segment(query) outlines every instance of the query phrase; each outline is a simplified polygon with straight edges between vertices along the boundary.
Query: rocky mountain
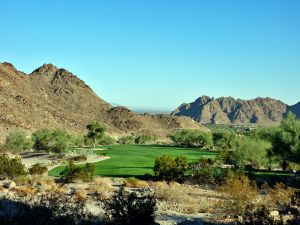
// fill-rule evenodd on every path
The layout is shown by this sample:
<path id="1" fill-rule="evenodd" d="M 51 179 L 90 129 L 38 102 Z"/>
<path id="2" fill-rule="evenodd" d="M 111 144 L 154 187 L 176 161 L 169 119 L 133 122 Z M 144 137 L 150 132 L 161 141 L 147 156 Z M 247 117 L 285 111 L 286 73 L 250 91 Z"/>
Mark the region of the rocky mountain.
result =
<path id="1" fill-rule="evenodd" d="M 195 101 L 191 103 L 184 103 L 174 111 L 171 115 L 178 116 L 187 116 L 201 123 L 206 124 L 210 123 L 221 124 L 252 124 L 250 123 L 259 124 L 266 124 L 279 123 L 290 110 L 298 116 L 296 117 L 300 117 L 300 101 L 297 105 L 289 106 L 281 101 L 269 98 L 256 98 L 252 100 L 247 100 L 235 99 L 231 97 L 227 97 L 213 98 L 206 96 L 202 96 Z"/>
<path id="2" fill-rule="evenodd" d="M 58 68 L 51 64 L 45 64 L 32 72 L 31 74 L 26 74 L 17 70 L 11 63 L 0 63 L 0 140 L 11 130 L 15 128 L 22 128 L 28 130 L 33 131 L 39 128 L 50 128 L 67 130 L 71 132 L 78 133 L 84 132 L 86 124 L 92 121 L 100 121 L 108 127 L 110 133 L 118 135 L 123 133 L 146 132 L 150 132 L 155 133 L 169 129 L 186 128 L 196 128 L 201 126 L 190 118 L 180 118 L 172 116 L 162 115 L 142 115 L 136 114 L 123 107 L 113 107 L 95 94 L 92 89 L 76 76 L 67 70 Z"/>

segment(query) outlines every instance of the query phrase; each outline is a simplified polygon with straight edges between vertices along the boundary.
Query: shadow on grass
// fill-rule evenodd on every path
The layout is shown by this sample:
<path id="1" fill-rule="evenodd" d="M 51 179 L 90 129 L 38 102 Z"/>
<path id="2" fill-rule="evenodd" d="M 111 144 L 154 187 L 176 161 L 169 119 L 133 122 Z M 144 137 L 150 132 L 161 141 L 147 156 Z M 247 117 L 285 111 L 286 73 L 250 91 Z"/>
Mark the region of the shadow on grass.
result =
<path id="1" fill-rule="evenodd" d="M 253 180 L 255 180 L 258 185 L 262 185 L 263 183 L 267 183 L 267 184 L 272 186 L 276 184 L 277 183 L 284 183 L 284 184 L 289 186 L 293 186 L 293 180 L 300 176 L 295 173 L 287 171 L 279 171 L 259 170 L 249 170 L 248 172 L 247 170 L 249 177 Z"/>

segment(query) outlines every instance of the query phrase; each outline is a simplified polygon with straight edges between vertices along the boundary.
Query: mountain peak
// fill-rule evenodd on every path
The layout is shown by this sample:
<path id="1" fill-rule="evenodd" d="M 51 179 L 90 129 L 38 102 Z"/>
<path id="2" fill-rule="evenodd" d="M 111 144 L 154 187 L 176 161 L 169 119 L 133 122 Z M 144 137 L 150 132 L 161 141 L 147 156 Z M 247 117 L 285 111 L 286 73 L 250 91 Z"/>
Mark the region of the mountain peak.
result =
<path id="1" fill-rule="evenodd" d="M 17 71 L 17 70 L 14 66 L 13 64 L 6 62 L 2 62 L 4 63 L 0 63 L 0 65 L 1 65 L 8 69 L 15 71 Z"/>
<path id="2" fill-rule="evenodd" d="M 195 102 L 196 103 L 204 104 L 208 103 L 211 99 L 211 97 L 204 95 L 202 95 L 202 96 L 196 99 Z"/>
<path id="3" fill-rule="evenodd" d="M 51 64 L 46 64 L 46 63 L 44 64 L 38 68 L 34 70 L 31 74 L 49 75 L 52 75 L 59 70 L 56 66 L 50 63 Z"/>

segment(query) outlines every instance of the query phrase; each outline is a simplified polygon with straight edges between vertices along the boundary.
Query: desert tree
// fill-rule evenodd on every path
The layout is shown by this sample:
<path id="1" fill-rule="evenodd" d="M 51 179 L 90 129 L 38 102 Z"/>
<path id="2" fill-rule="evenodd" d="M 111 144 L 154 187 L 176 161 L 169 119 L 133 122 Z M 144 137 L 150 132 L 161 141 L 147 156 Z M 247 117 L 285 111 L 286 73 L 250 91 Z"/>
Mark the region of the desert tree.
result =
<path id="1" fill-rule="evenodd" d="M 18 130 L 13 131 L 6 137 L 5 144 L 6 149 L 14 152 L 18 152 L 26 150 L 30 150 L 32 148 L 32 144 L 31 140 L 28 136 L 25 131 L 17 129 Z"/>
<path id="2" fill-rule="evenodd" d="M 97 122 L 92 122 L 86 126 L 87 130 L 88 130 L 87 137 L 88 138 L 93 140 L 93 144 L 95 150 L 96 146 L 96 145 L 98 141 L 99 140 L 104 136 L 106 129 L 104 126 Z"/>

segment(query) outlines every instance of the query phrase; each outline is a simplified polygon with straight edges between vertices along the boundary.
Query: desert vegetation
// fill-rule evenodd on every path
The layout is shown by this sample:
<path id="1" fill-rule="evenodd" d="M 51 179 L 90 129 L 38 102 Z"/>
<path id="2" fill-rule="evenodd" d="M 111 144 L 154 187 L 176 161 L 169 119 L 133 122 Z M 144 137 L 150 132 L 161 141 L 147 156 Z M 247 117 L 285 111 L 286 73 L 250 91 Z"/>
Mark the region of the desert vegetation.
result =
<path id="1" fill-rule="evenodd" d="M 0 173 L 2 180 L 2 188 L 14 193 L 8 200 L 3 199 L 3 204 L 11 204 L 19 210 L 28 210 L 29 215 L 33 209 L 45 203 L 49 213 L 55 215 L 54 221 L 73 221 L 68 217 L 72 213 L 66 209 L 53 208 L 54 200 L 42 193 L 50 188 L 57 190 L 62 201 L 72 198 L 66 206 L 81 216 L 82 220 L 77 220 L 78 224 L 100 223 L 121 224 L 155 224 L 158 210 L 161 214 L 170 211 L 187 215 L 195 215 L 200 212 L 210 215 L 202 219 L 209 223 L 220 221 L 238 222 L 244 224 L 296 224 L 299 219 L 299 186 L 300 122 L 292 113 L 279 126 L 269 127 L 260 127 L 245 132 L 219 128 L 208 130 L 179 130 L 169 134 L 169 142 L 163 145 L 152 144 L 157 138 L 147 134 L 123 136 L 116 140 L 109 136 L 104 127 L 99 123 L 94 122 L 88 125 L 86 133 L 80 137 L 72 135 L 64 131 L 40 129 L 30 135 L 18 130 L 10 134 L 2 147 L 4 151 L 0 159 Z M 51 158 L 61 160 L 63 165 L 53 166 L 47 175 L 48 166 L 38 163 L 27 166 L 22 165 L 28 154 L 50 154 Z M 90 162 L 89 154 L 99 157 L 105 157 L 106 161 Z M 69 204 L 75 204 L 75 201 L 80 201 L 79 208 L 73 208 Z M 93 204 L 93 215 L 86 207 Z M 42 211 L 40 216 L 48 216 Z M 5 211 L 9 217 L 12 212 Z M 46 177 L 52 177 L 49 181 Z M 60 202 L 54 202 L 59 206 Z"/>

